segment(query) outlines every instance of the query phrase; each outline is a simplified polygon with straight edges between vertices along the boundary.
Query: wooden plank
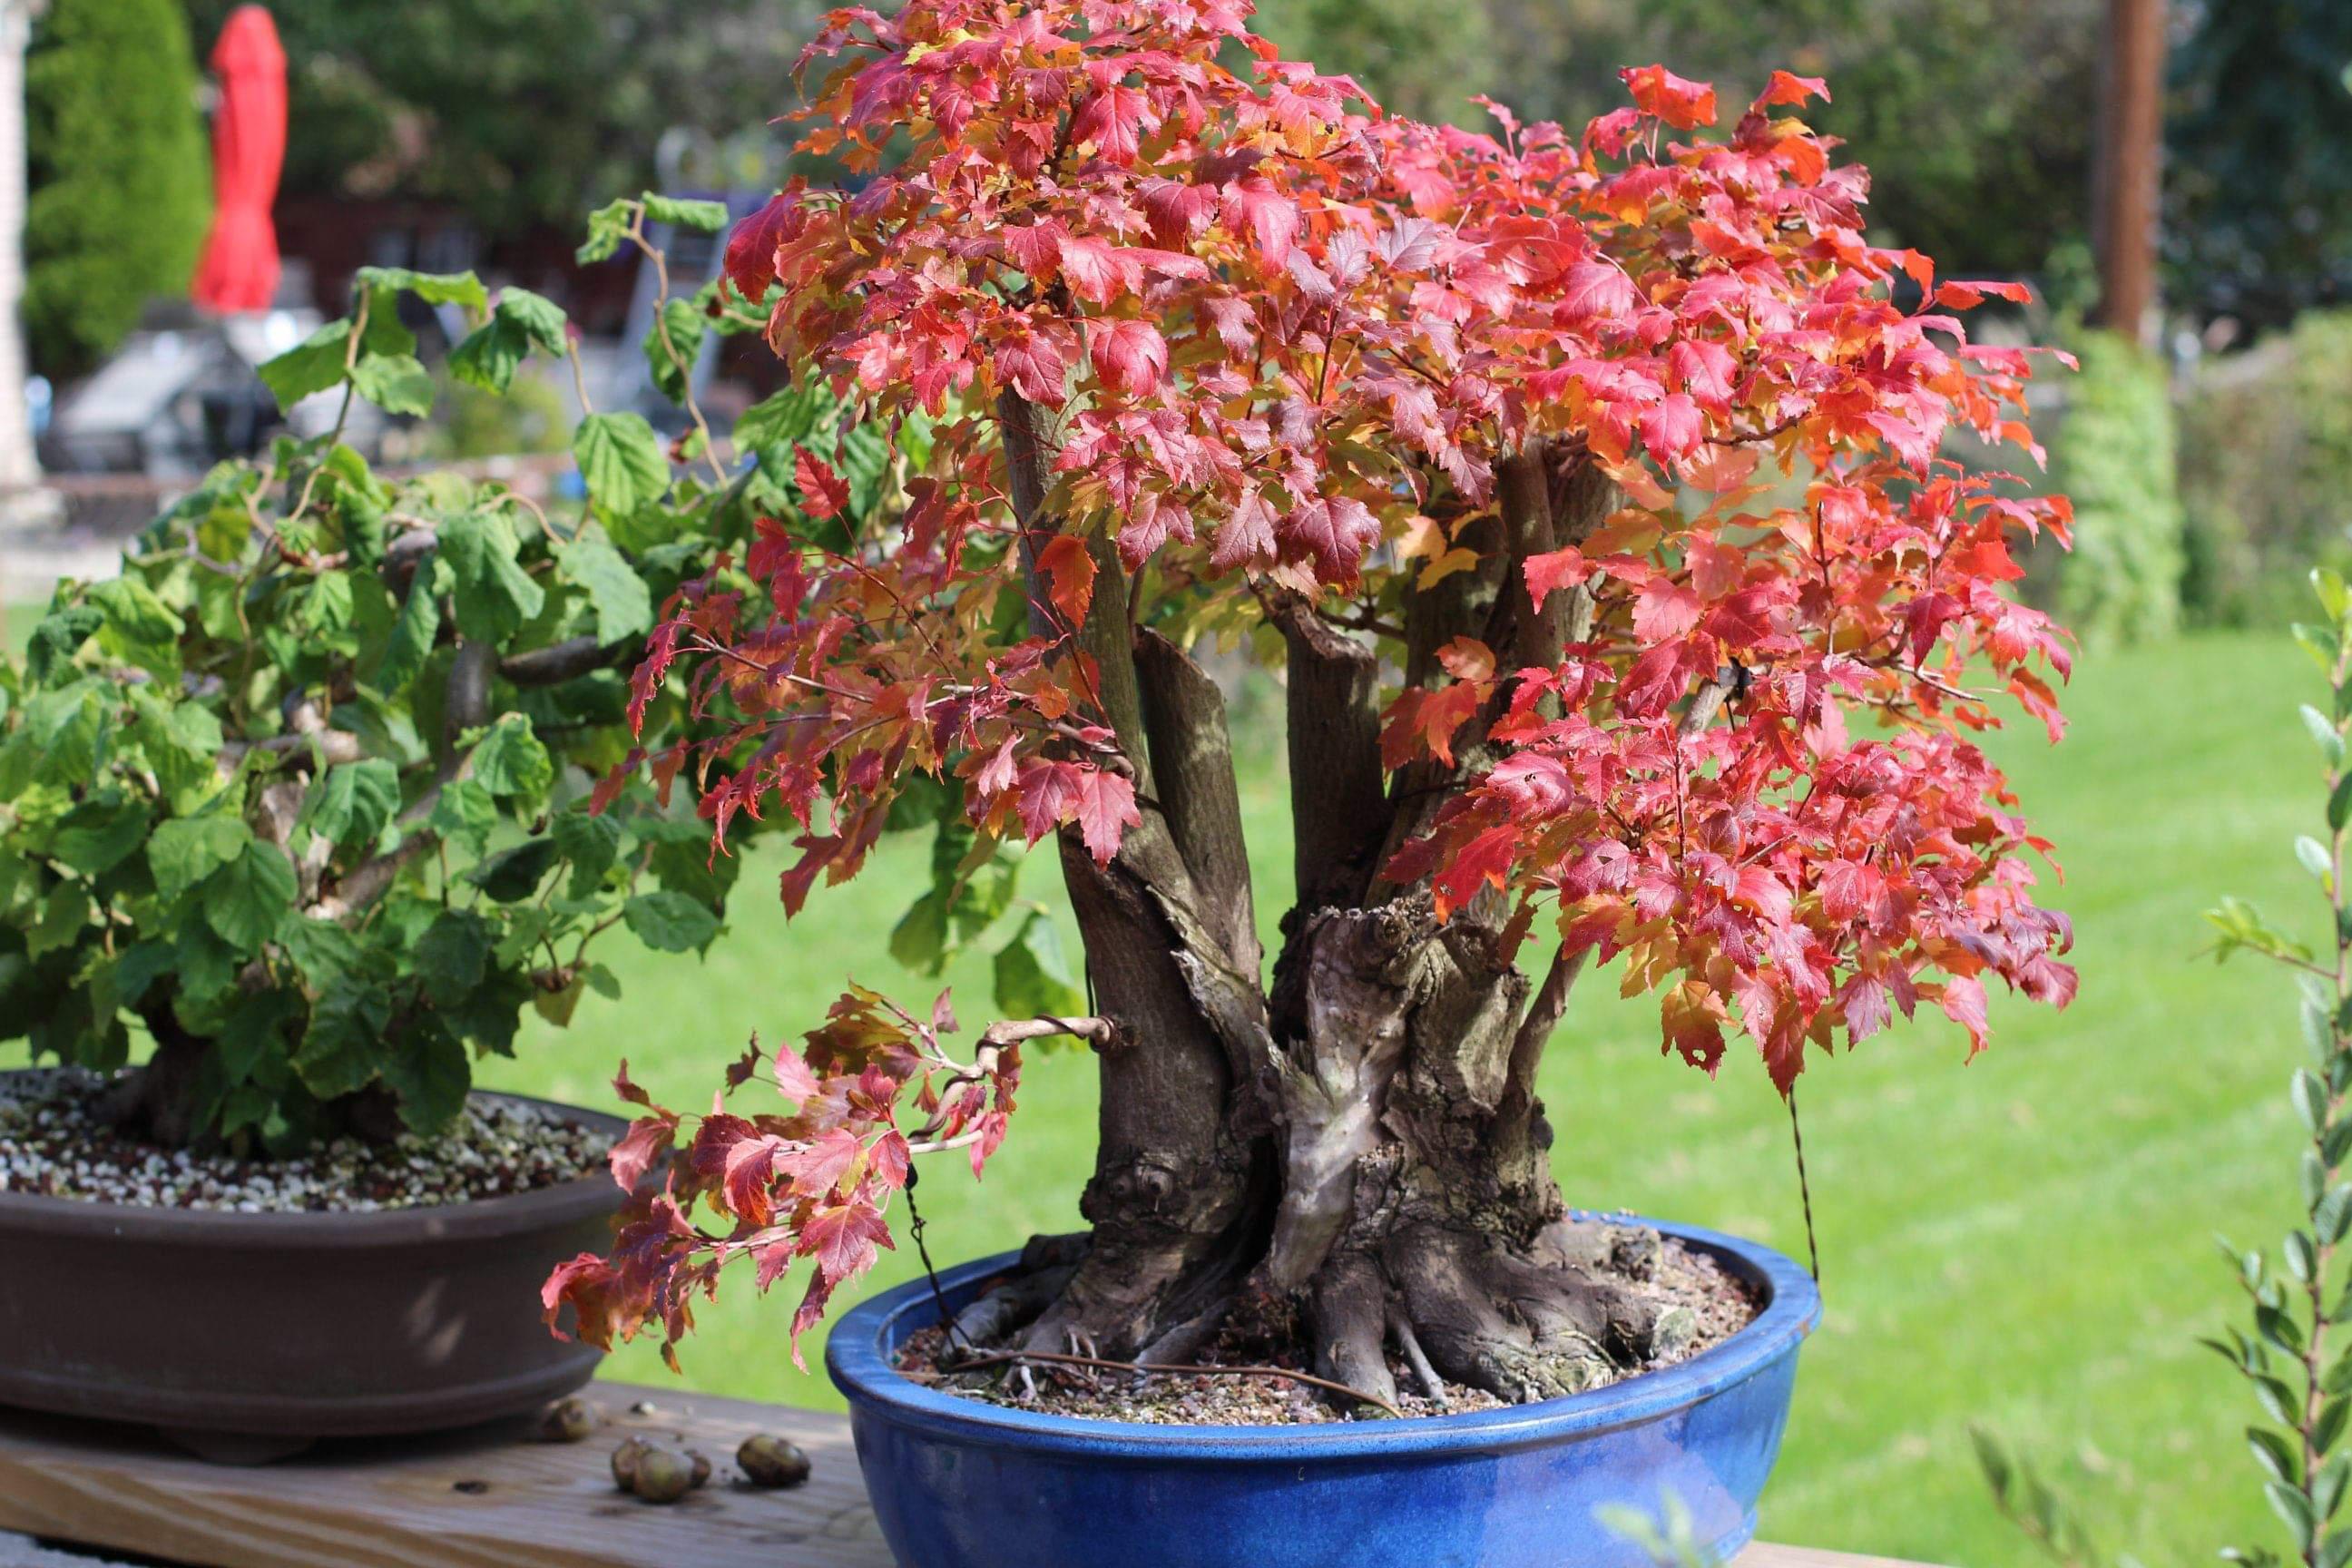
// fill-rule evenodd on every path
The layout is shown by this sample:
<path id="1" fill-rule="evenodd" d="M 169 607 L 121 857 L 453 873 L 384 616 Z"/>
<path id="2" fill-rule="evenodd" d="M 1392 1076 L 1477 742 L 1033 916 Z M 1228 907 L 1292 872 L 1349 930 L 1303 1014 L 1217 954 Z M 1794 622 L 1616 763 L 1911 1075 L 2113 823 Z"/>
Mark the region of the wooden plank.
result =
<path id="1" fill-rule="evenodd" d="M 206 1568 L 639 1568 L 688 1561 L 699 1568 L 894 1568 L 867 1506 L 845 1416 L 620 1383 L 600 1383 L 588 1392 L 608 1425 L 581 1445 L 539 1445 L 516 1423 L 433 1439 L 333 1443 L 266 1468 L 210 1466 L 135 1431 L 14 1413 L 0 1413 L 0 1531 Z M 652 1508 L 613 1489 L 607 1461 L 612 1447 L 629 1433 L 704 1452 L 718 1468 L 709 1487 L 667 1508 Z M 787 1436 L 809 1452 L 814 1471 L 806 1487 L 781 1492 L 752 1489 L 735 1480 L 730 1458 L 742 1437 L 758 1430 Z M 1880 1560 L 1758 1544 L 1740 1555 L 1734 1568 L 1904 1568 Z"/>

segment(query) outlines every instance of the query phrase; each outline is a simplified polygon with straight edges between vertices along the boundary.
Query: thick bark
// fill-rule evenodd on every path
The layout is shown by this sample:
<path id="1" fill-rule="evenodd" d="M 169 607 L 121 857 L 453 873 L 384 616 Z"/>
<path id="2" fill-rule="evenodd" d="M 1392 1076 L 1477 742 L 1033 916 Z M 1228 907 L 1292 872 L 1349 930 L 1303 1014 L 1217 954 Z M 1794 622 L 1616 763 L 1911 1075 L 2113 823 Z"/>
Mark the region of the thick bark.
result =
<path id="1" fill-rule="evenodd" d="M 1311 606 L 1294 599 L 1276 605 L 1276 617 L 1287 645 L 1286 726 L 1290 777 L 1306 787 L 1294 788 L 1292 805 L 1297 908 L 1303 911 L 1357 904 L 1372 875 L 1391 815 L 1386 797 L 1379 736 L 1381 665 L 1372 649 L 1324 621 Z"/>
<path id="2" fill-rule="evenodd" d="M 1084 625 L 1062 623 L 1036 580 L 1035 551 L 1064 524 L 1052 511 L 1051 437 L 1040 411 L 1010 395 L 998 403 L 1035 631 L 1076 644 L 1090 673 L 1081 699 L 1118 736 L 1142 815 L 1107 867 L 1066 836 L 1061 864 L 1086 947 L 1096 1012 L 1115 1026 L 1100 1055 L 1101 1102 L 1097 1167 L 1081 1205 L 1094 1229 L 1082 1257 L 1059 1256 L 962 1316 L 970 1337 L 1177 1364 L 1200 1352 L 1241 1301 L 1299 1314 L 1321 1375 L 1386 1402 L 1396 1394 L 1391 1355 L 1425 1393 L 1447 1377 L 1520 1399 L 1569 1392 L 1604 1379 L 1649 1351 L 1658 1326 L 1627 1293 L 1601 1276 L 1610 1247 L 1571 1226 L 1551 1174 L 1532 1074 L 1574 973 L 1561 965 L 1536 994 L 1507 958 L 1486 899 L 1439 922 L 1425 890 L 1387 883 L 1379 868 L 1488 754 L 1481 726 L 1454 768 L 1423 763 L 1385 777 L 1379 751 L 1380 657 L 1295 598 L 1268 605 L 1289 647 L 1288 715 L 1298 892 L 1269 991 L 1264 988 L 1223 704 L 1209 678 L 1175 644 L 1133 626 L 1127 579 L 1108 539 L 1089 536 L 1099 571 Z M 1437 652 L 1455 637 L 1475 637 L 1518 663 L 1550 663 L 1590 633 L 1590 595 L 1562 595 L 1538 611 L 1517 584 L 1526 558 L 1588 537 L 1611 505 L 1606 485 L 1578 460 L 1538 449 L 1506 466 L 1498 510 L 1463 521 L 1452 536 L 1483 561 L 1405 603 L 1404 676 L 1416 684 L 1440 679 Z"/>
<path id="3" fill-rule="evenodd" d="M 1118 1026 L 1117 1040 L 1098 1054 L 1100 1086 L 1097 1164 L 1080 1207 L 1094 1227 L 1093 1243 L 1060 1296 L 1026 1331 L 1031 1346 L 1057 1349 L 1074 1339 L 1117 1355 L 1139 1350 L 1216 1303 L 1240 1278 L 1256 1254 L 1270 1152 L 1248 1114 L 1249 1087 L 1265 1058 L 1264 1005 L 1256 973 L 1235 964 L 1233 899 L 1204 899 L 1192 868 L 1178 849 L 1148 727 L 1125 574 L 1107 540 L 1092 539 L 1099 567 L 1089 613 L 1081 627 L 1059 626 L 1034 574 L 1034 543 L 1061 526 L 1049 512 L 1050 438 L 1037 408 L 1008 393 L 998 403 L 1035 626 L 1047 636 L 1068 632 L 1095 669 L 1088 704 L 1109 723 L 1133 772 L 1140 817 L 1108 866 L 1097 866 L 1073 832 L 1059 842 L 1065 880 L 1084 941 L 1096 1011 Z M 1196 759 L 1172 726 L 1163 753 L 1183 820 L 1222 816 L 1224 808 L 1198 783 Z M 1196 684 L 1155 656 L 1160 702 L 1203 718 Z M 1202 871 L 1217 888 L 1236 869 L 1202 848 Z M 1239 852 L 1238 805 L 1234 806 L 1230 851 Z"/>

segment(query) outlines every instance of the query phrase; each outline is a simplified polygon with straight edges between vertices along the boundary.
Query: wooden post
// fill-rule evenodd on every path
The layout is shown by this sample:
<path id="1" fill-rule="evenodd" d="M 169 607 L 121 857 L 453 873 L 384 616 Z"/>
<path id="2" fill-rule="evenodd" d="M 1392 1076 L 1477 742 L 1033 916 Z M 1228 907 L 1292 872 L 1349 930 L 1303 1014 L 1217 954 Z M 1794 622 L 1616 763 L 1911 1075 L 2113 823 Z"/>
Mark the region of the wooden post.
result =
<path id="1" fill-rule="evenodd" d="M 2093 235 L 2099 267 L 2100 294 L 2095 321 L 2145 343 L 2155 323 L 2158 207 L 2162 141 L 2162 87 L 2167 44 L 2165 0 L 2108 0 L 2101 73 L 2102 94 Z"/>

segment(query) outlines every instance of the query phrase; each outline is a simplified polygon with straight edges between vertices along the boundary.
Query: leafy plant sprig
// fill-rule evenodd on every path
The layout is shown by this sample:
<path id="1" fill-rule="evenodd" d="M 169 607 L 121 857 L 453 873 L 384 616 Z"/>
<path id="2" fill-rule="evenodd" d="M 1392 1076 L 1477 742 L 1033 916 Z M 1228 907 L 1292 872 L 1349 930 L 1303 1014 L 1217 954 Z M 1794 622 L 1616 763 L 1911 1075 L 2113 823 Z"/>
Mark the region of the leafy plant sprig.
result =
<path id="1" fill-rule="evenodd" d="M 2347 831 L 2352 831 L 2352 771 L 2346 766 L 2347 724 L 2352 724 L 2352 593 L 2336 572 L 2322 567 L 2311 575 L 2326 620 L 2294 628 L 2331 687 L 2329 709 L 2305 706 L 2300 713 L 2326 768 L 2325 837 L 2299 836 L 2294 848 L 2329 905 L 2332 949 L 2319 953 L 2273 927 L 2245 901 L 2228 898 L 2207 915 L 2219 931 L 2217 957 L 2250 951 L 2296 973 L 2302 990 L 2300 1012 L 2309 1059 L 2290 1079 L 2289 1095 L 2305 1138 L 2297 1170 L 2305 1223 L 2286 1232 L 2276 1257 L 2222 1245 L 2248 1301 L 2252 1332 L 2233 1327 L 2206 1342 L 2246 1379 L 2267 1419 L 2246 1428 L 2250 1449 L 2263 1476 L 2264 1494 L 2289 1532 L 2293 1549 L 2288 1558 L 2263 1545 L 2231 1548 L 2222 1556 L 2258 1568 L 2290 1561 L 2318 1568 L 2340 1568 L 2352 1560 L 2352 1528 L 2333 1527 L 2352 1477 L 2352 1456 L 2336 1451 L 2352 1415 L 2352 1354 L 2333 1348 L 2330 1330 L 2352 1319 L 2352 1289 L 2337 1283 L 2336 1252 L 2352 1225 L 2352 1185 L 2341 1170 L 2352 1152 L 2352 1121 L 2344 1103 L 2352 1084 L 2352 918 L 2344 886 Z"/>

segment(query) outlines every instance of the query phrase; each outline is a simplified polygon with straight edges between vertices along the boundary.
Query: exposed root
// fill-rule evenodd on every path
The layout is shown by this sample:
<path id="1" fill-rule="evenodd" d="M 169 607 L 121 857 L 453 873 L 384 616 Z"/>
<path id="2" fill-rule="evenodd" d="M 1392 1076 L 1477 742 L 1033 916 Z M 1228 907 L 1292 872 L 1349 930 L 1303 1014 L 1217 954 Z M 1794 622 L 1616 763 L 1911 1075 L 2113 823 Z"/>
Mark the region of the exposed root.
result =
<path id="1" fill-rule="evenodd" d="M 1327 1380 L 1376 1395 L 1376 1402 L 1393 1409 L 1397 1392 L 1384 1352 L 1387 1292 L 1377 1265 L 1368 1257 L 1352 1251 L 1332 1257 L 1318 1276 L 1308 1296 L 1308 1320 L 1313 1332 L 1316 1371 Z"/>
<path id="2" fill-rule="evenodd" d="M 1035 1318 L 1060 1295 L 1076 1271 L 1073 1265 L 1018 1274 L 1005 1284 L 967 1304 L 954 1316 L 954 1337 L 961 1343 L 977 1346 L 992 1346 L 1003 1342 L 1017 1328 Z"/>
<path id="3" fill-rule="evenodd" d="M 1391 1241 L 1385 1262 L 1403 1294 L 1402 1307 L 1434 1369 L 1458 1383 L 1473 1384 L 1515 1401 L 1560 1397 L 1605 1384 L 1649 1355 L 1654 1337 L 1654 1313 L 1622 1289 L 1572 1267 L 1532 1262 L 1465 1230 L 1423 1224 L 1400 1231 Z"/>
<path id="4" fill-rule="evenodd" d="M 1391 1302 L 1387 1312 L 1387 1329 L 1412 1371 L 1422 1392 L 1443 1414 L 1448 1404 L 1448 1396 L 1444 1382 L 1429 1362 L 1408 1317 L 1396 1303 Z"/>

